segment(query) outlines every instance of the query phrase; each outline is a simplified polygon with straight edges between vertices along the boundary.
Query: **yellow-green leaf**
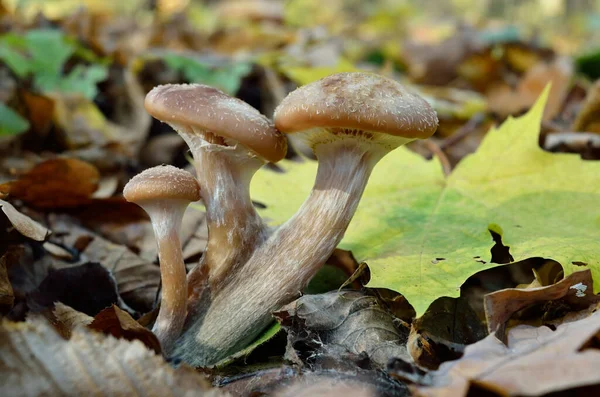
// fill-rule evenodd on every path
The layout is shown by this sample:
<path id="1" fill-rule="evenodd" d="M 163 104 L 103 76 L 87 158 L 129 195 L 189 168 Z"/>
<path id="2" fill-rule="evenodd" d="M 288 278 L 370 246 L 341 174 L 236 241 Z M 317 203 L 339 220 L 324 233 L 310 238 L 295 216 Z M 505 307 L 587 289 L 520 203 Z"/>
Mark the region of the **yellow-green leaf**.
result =
<path id="1" fill-rule="evenodd" d="M 389 288 L 403 293 L 420 316 L 438 296 L 458 296 L 462 282 L 475 272 L 492 267 L 490 249 L 494 245 L 489 229 L 500 234 L 515 261 L 531 257 L 551 258 L 561 263 L 567 274 L 577 269 L 574 263 L 590 268 L 596 281 L 600 275 L 600 163 L 582 160 L 575 154 L 554 154 L 542 151 L 538 144 L 541 117 L 548 93 L 547 89 L 533 108 L 525 115 L 516 119 L 509 119 L 499 128 L 490 131 L 476 153 L 465 158 L 448 178 L 444 178 L 438 160 L 428 161 L 405 149 L 398 149 L 387 156 L 376 166 L 357 212 L 340 247 L 352 250 L 358 260 L 366 260 L 371 269 L 371 286 Z M 294 163 L 288 161 L 281 166 L 288 172 L 278 174 L 265 170 L 258 173 L 252 185 L 253 198 L 267 205 L 262 214 L 276 224 L 282 223 L 294 213 L 306 196 L 314 180 L 316 162 Z"/>

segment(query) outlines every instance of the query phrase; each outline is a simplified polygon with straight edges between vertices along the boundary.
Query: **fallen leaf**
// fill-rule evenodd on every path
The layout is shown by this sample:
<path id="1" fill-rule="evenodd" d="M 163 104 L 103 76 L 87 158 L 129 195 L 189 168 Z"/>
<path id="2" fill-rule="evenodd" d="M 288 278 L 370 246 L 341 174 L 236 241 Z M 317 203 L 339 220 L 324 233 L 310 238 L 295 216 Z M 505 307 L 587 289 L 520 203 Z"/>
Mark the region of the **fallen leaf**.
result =
<path id="1" fill-rule="evenodd" d="M 13 323 L 5 321 L 0 324 L 0 366 L 10 373 L 0 384 L 0 394 L 6 396 L 74 396 L 78 395 L 99 396 L 109 395 L 120 396 L 142 395 L 150 397 L 155 396 L 189 396 L 192 394 L 206 396 L 224 396 L 229 395 L 216 389 L 212 389 L 207 381 L 198 373 L 186 367 L 174 369 L 159 356 L 137 341 L 132 342 L 107 336 L 80 328 L 74 331 L 70 340 L 63 340 L 50 325 L 42 319 L 26 323 Z"/>
<path id="2" fill-rule="evenodd" d="M 38 312 L 53 307 L 54 303 L 58 301 L 92 317 L 105 308 L 119 302 L 119 297 L 114 279 L 106 269 L 97 263 L 88 263 L 81 265 L 51 271 L 35 291 L 30 292 L 26 301 L 31 311 Z"/>
<path id="3" fill-rule="evenodd" d="M 13 205 L 3 200 L 0 200 L 0 206 L 11 224 L 15 227 L 16 230 L 24 236 L 36 241 L 44 241 L 50 233 L 48 229 L 32 219 L 18 211 Z"/>
<path id="4" fill-rule="evenodd" d="M 437 369 L 441 363 L 459 358 L 463 353 L 466 346 L 482 339 L 487 335 L 485 327 L 464 298 L 452 298 L 442 297 L 433 302 L 423 316 L 413 321 L 407 345 L 411 356 L 415 362 L 422 367 L 430 369 Z"/>
<path id="5" fill-rule="evenodd" d="M 474 273 L 498 265 L 490 262 L 495 237 L 515 261 L 537 256 L 552 259 L 562 264 L 567 275 L 578 269 L 572 262 L 585 263 L 591 269 L 594 279 L 600 277 L 600 225 L 597 221 L 600 198 L 600 164 L 581 160 L 578 155 L 547 153 L 538 146 L 539 127 L 548 91 L 547 89 L 532 109 L 523 117 L 508 120 L 499 128 L 490 131 L 475 154 L 465 157 L 446 179 L 438 160 L 427 161 L 402 147 L 386 156 L 375 168 L 357 211 L 339 247 L 351 250 L 359 261 L 367 261 L 371 272 L 370 287 L 388 288 L 402 293 L 420 315 L 440 296 L 456 297 L 464 280 Z M 256 174 L 251 185 L 252 197 L 267 206 L 260 212 L 277 226 L 290 218 L 308 195 L 314 181 L 317 163 L 283 161 L 278 164 L 286 172 L 276 173 L 263 169 Z"/>
<path id="6" fill-rule="evenodd" d="M 558 58 L 549 64 L 542 61 L 528 70 L 519 82 L 515 90 L 513 90 L 504 84 L 490 88 L 487 93 L 488 105 L 492 111 L 499 114 L 503 117 L 528 109 L 533 105 L 549 83 L 552 84 L 543 117 L 544 121 L 551 120 L 559 114 L 569 91 L 574 69 L 570 58 Z"/>
<path id="7" fill-rule="evenodd" d="M 114 336 L 116 338 L 130 340 L 128 341 L 139 340 L 148 348 L 159 354 L 161 353 L 161 346 L 155 334 L 148 329 L 143 327 L 137 322 L 126 312 L 114 305 L 103 310 L 96 315 L 93 320 L 88 326 L 90 329 L 101 332 L 105 334 Z"/>
<path id="8" fill-rule="evenodd" d="M 332 345 L 339 345 L 351 353 L 357 355 L 364 353 L 375 363 L 384 367 L 391 358 L 402 357 L 410 360 L 405 344 L 408 336 L 408 328 L 397 324 L 392 316 L 381 306 L 376 298 L 357 291 L 337 291 L 316 295 L 306 295 L 287 305 L 274 314 L 288 334 L 288 346 L 292 347 L 298 344 L 304 344 L 317 351 Z M 292 352 L 288 350 L 287 357 L 295 357 L 293 361 L 300 362 L 298 352 Z"/>
<path id="9" fill-rule="evenodd" d="M 571 130 L 577 132 L 591 132 L 600 133 L 600 118 L 598 115 L 600 107 L 600 81 L 598 81 L 590 87 L 587 95 L 581 109 L 578 113 L 571 127 Z"/>
<path id="10" fill-rule="evenodd" d="M 46 136 L 51 128 L 52 122 L 52 117 L 54 109 L 54 101 L 49 97 L 32 93 L 24 90 L 21 95 L 24 105 L 27 110 L 28 119 L 31 125 L 31 130 L 41 137 Z"/>
<path id="11" fill-rule="evenodd" d="M 485 311 L 488 331 L 495 334 L 500 340 L 504 340 L 504 327 L 506 323 L 514 313 L 536 303 L 561 299 L 569 306 L 571 311 L 579 311 L 593 303 L 600 301 L 600 297 L 593 294 L 592 273 L 587 269 L 572 274 L 558 282 L 551 285 L 534 288 L 518 289 L 506 289 L 488 294 L 484 297 Z"/>
<path id="12" fill-rule="evenodd" d="M 96 168 L 90 164 L 74 158 L 58 158 L 45 161 L 39 164 L 15 181 L 0 185 L 0 191 L 7 191 L 12 198 L 19 199 L 31 206 L 39 208 L 65 208 L 78 206 L 87 203 L 98 186 L 99 174 Z"/>
<path id="13" fill-rule="evenodd" d="M 520 325 L 510 330 L 508 334 L 508 342 L 506 346 L 492 334 L 481 341 L 467 347 L 461 359 L 441 364 L 439 370 L 429 374 L 430 385 L 418 386 L 413 389 L 416 396 L 431 397 L 444 396 L 461 397 L 474 393 L 513 396 L 538 396 L 562 391 L 566 393 L 571 389 L 600 384 L 600 373 L 596 370 L 600 364 L 600 353 L 597 348 L 588 347 L 588 343 L 598 338 L 600 330 L 600 311 L 596 311 L 588 317 L 577 321 L 560 324 L 554 329 L 545 326 L 539 327 Z"/>
<path id="14" fill-rule="evenodd" d="M 52 317 L 50 318 L 46 317 L 64 339 L 70 339 L 73 331 L 79 327 L 84 327 L 89 325 L 94 319 L 94 318 L 84 313 L 80 312 L 61 302 L 55 302 L 54 307 L 51 312 Z"/>

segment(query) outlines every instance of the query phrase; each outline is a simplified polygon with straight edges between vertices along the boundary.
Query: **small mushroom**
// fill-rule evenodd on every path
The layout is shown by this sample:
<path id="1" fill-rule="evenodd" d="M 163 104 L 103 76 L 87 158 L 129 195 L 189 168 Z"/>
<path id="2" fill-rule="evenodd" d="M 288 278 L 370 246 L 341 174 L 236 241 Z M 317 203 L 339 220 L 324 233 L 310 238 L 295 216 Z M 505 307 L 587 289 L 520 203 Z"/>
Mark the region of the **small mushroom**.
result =
<path id="1" fill-rule="evenodd" d="M 294 216 L 271 235 L 253 254 L 235 276 L 235 281 L 228 284 L 182 336 L 177 351 L 185 360 L 197 365 L 212 364 L 241 348 L 255 337 L 271 320 L 271 312 L 294 299 L 331 254 L 342 238 L 357 207 L 373 168 L 382 157 L 399 146 L 418 138 L 427 138 L 433 134 L 438 124 L 436 113 L 424 99 L 410 92 L 396 81 L 377 75 L 365 73 L 340 73 L 304 86 L 289 94 L 275 110 L 274 124 L 281 132 L 301 135 L 313 150 L 319 162 L 315 184 L 309 196 Z"/>
<path id="2" fill-rule="evenodd" d="M 150 216 L 158 247 L 162 287 L 160 309 L 153 330 L 161 343 L 163 349 L 167 354 L 171 349 L 174 341 L 180 334 L 184 324 L 186 316 L 187 286 L 185 265 L 182 256 L 180 237 L 181 222 L 185 211 L 189 203 L 200 199 L 200 188 L 195 178 L 188 172 L 169 165 L 150 168 L 132 178 L 126 185 L 123 192 L 125 199 L 142 207 Z"/>
<path id="3" fill-rule="evenodd" d="M 200 84 L 156 86 L 146 97 L 145 107 L 152 116 L 167 123 L 183 137 L 192 153 L 201 189 L 201 195 L 207 211 L 207 220 L 209 233 L 207 249 L 200 264 L 189 273 L 188 280 L 191 290 L 190 306 L 194 306 L 194 301 L 200 293 L 206 271 L 204 264 L 208 267 L 208 276 L 211 285 L 220 284 L 236 268 L 242 265 L 252 253 L 268 236 L 267 230 L 252 204 L 249 193 L 250 180 L 256 171 L 268 161 L 277 162 L 286 155 L 287 142 L 284 136 L 275 129 L 270 121 L 247 103 L 227 95 L 216 88 Z"/>

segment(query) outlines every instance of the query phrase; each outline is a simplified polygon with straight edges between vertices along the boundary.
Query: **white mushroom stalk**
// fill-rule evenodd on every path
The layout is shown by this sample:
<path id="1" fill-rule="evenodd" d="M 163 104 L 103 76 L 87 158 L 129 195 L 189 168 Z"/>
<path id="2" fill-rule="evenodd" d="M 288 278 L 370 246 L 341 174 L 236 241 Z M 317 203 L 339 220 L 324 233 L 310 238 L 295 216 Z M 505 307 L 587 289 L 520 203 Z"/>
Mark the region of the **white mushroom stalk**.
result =
<path id="1" fill-rule="evenodd" d="M 136 203 L 145 210 L 150 217 L 157 242 L 162 284 L 160 309 L 152 329 L 161 343 L 161 347 L 166 354 L 170 352 L 176 339 L 180 334 L 183 328 L 187 312 L 187 286 L 185 265 L 182 256 L 180 233 L 182 219 L 185 211 L 190 202 L 200 200 L 198 183 L 189 172 L 170 166 L 159 166 L 144 171 L 130 180 L 124 189 L 124 196 L 128 201 Z"/>
<path id="2" fill-rule="evenodd" d="M 369 74 L 353 73 L 335 75 L 301 88 L 288 96 L 276 110 L 275 123 L 281 131 L 289 133 L 298 132 L 312 147 L 319 162 L 316 180 L 310 195 L 294 216 L 258 247 L 232 280 L 201 308 L 201 312 L 186 329 L 178 341 L 175 353 L 189 363 L 202 366 L 211 365 L 244 347 L 256 337 L 272 319 L 271 312 L 296 298 L 308 282 L 326 261 L 341 240 L 355 212 L 374 166 L 385 155 L 397 147 L 415 139 L 431 136 L 437 126 L 437 116 L 424 100 L 407 92 L 403 87 L 394 81 Z"/>

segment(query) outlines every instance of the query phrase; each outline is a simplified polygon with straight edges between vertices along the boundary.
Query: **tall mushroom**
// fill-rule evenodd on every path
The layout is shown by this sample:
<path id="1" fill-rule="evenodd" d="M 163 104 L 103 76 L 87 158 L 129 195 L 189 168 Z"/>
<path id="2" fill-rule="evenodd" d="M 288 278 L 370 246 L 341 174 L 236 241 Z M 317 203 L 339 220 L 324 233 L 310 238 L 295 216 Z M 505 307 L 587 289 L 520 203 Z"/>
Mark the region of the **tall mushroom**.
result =
<path id="1" fill-rule="evenodd" d="M 200 192 L 198 182 L 190 173 L 172 166 L 167 165 L 150 168 L 135 176 L 128 182 L 124 189 L 123 194 L 126 200 L 135 203 L 144 209 L 150 216 L 158 247 L 162 287 L 160 309 L 153 329 L 166 353 L 170 351 L 174 342 L 181 332 L 185 321 L 187 310 L 187 290 L 186 271 L 183 259 L 180 238 L 180 229 L 183 216 L 189 203 L 200 200 Z"/>
<path id="2" fill-rule="evenodd" d="M 227 95 L 213 87 L 197 84 L 165 85 L 156 87 L 146 96 L 145 107 L 152 116 L 168 124 L 181 135 L 188 145 L 193 155 L 203 201 L 206 207 L 209 234 L 206 252 L 200 264 L 189 273 L 188 280 L 191 287 L 197 289 L 191 293 L 190 304 L 195 307 L 207 272 L 211 287 L 222 283 L 228 275 L 245 262 L 257 246 L 267 238 L 266 228 L 254 208 L 249 195 L 249 183 L 255 172 L 268 161 L 277 162 L 285 156 L 287 145 L 285 137 L 275 129 L 270 121 L 247 103 Z"/>
<path id="3" fill-rule="evenodd" d="M 309 196 L 295 215 L 264 242 L 235 276 L 234 280 L 215 296 L 211 304 L 182 335 L 176 351 L 184 360 L 196 365 L 212 364 L 241 348 L 253 339 L 271 320 L 270 313 L 294 299 L 331 254 L 342 238 L 356 209 L 373 167 L 388 152 L 412 140 L 431 136 L 437 127 L 437 115 L 424 99 L 408 91 L 396 81 L 373 74 L 361 73 L 340 73 L 301 87 L 287 96 L 275 111 L 275 125 L 282 132 L 302 135 L 314 152 L 319 162 L 315 184 Z"/>

